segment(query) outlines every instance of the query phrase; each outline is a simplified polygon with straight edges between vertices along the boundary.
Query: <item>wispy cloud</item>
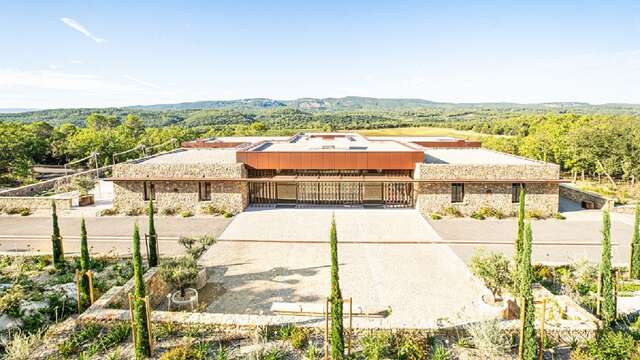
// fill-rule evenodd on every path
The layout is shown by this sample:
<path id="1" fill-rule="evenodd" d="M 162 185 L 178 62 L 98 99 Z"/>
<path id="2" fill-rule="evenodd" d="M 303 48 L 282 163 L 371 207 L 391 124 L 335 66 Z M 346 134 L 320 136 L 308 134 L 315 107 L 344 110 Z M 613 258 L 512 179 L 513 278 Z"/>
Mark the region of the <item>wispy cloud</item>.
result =
<path id="1" fill-rule="evenodd" d="M 91 39 L 97 43 L 102 43 L 107 42 L 107 40 L 102 38 L 100 38 L 94 35 L 84 26 L 75 20 L 71 18 L 64 17 L 60 19 L 64 24 L 77 31 L 81 33 Z"/>
<path id="2" fill-rule="evenodd" d="M 162 89 L 159 85 L 146 81 L 140 79 L 130 75 L 125 74 L 123 77 L 136 83 L 144 86 L 147 87 L 160 90 Z"/>

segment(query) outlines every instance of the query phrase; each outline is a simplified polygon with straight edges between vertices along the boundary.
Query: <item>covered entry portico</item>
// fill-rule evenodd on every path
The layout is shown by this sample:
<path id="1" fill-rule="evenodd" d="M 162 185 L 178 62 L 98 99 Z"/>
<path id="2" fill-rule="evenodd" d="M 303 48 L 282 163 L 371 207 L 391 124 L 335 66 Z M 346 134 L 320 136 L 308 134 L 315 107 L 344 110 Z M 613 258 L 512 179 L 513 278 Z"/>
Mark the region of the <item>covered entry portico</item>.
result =
<path id="1" fill-rule="evenodd" d="M 283 176 L 265 180 L 264 179 L 249 181 L 249 204 L 261 206 L 293 205 L 302 207 L 315 205 L 326 206 L 343 206 L 352 207 L 365 206 L 388 207 L 413 207 L 413 183 L 407 178 L 393 178 L 380 176 L 366 177 L 362 176 L 338 177 L 320 177 L 312 178 L 295 176 L 291 177 Z"/>

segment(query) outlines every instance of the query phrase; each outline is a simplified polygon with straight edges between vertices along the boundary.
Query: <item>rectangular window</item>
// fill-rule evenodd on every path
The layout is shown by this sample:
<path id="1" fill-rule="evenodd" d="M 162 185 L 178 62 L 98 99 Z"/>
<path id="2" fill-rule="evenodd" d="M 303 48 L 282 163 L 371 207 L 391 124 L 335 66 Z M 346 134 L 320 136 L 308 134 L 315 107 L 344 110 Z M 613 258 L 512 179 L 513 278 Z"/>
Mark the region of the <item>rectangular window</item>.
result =
<path id="1" fill-rule="evenodd" d="M 156 200 L 155 186 L 153 183 L 146 181 L 148 182 L 144 182 L 144 200 L 147 201 L 152 200 Z"/>
<path id="2" fill-rule="evenodd" d="M 199 182 L 199 201 L 210 201 L 211 199 L 211 183 L 209 182 Z"/>
<path id="3" fill-rule="evenodd" d="M 523 183 L 513 183 L 512 186 L 512 203 L 519 203 L 520 195 L 522 190 L 524 190 L 525 184 Z"/>
<path id="4" fill-rule="evenodd" d="M 453 183 L 452 186 L 452 195 L 451 202 L 454 203 L 460 203 L 464 201 L 464 184 L 460 183 Z"/>

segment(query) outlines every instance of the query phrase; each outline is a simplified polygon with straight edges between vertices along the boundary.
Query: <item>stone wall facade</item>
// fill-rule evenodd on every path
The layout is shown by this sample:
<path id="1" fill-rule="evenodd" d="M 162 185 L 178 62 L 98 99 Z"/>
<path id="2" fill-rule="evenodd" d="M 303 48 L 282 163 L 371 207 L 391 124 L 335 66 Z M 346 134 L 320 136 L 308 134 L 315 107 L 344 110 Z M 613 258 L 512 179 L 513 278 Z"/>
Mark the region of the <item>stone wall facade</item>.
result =
<path id="1" fill-rule="evenodd" d="M 244 210 L 248 204 L 248 187 L 245 181 L 211 181 L 211 201 L 199 201 L 199 182 L 195 181 L 150 181 L 155 187 L 155 198 L 154 203 L 159 212 L 164 209 L 185 210 L 190 211 L 196 214 L 201 212 L 203 207 L 210 205 L 220 210 L 235 214 Z M 120 181 L 114 180 L 114 207 L 123 212 L 147 207 L 148 202 L 144 200 L 144 181 Z"/>
<path id="2" fill-rule="evenodd" d="M 487 207 L 499 210 L 506 215 L 514 214 L 519 204 L 512 202 L 512 181 L 519 183 L 525 183 L 525 201 L 529 210 L 538 212 L 545 217 L 557 212 L 559 205 L 559 184 L 551 181 L 559 179 L 559 169 L 557 165 L 541 163 L 523 165 L 466 165 L 444 164 L 418 164 L 415 173 L 415 178 L 421 180 L 438 180 L 433 182 L 421 182 L 416 184 L 415 197 L 416 208 L 425 214 L 441 211 L 446 208 L 453 207 L 465 215 L 470 215 L 483 207 Z M 462 202 L 452 203 L 452 184 L 456 182 L 464 183 L 464 197 Z M 551 180 L 543 183 L 527 183 L 527 180 Z M 479 180 L 490 180 L 491 182 L 479 182 Z M 441 182 L 444 180 L 451 180 L 451 182 Z"/>
<path id="3" fill-rule="evenodd" d="M 242 164 L 146 164 L 120 164 L 115 166 L 113 171 L 114 193 L 114 207 L 123 212 L 147 207 L 147 202 L 144 197 L 145 178 L 150 178 L 148 182 L 154 185 L 155 191 L 155 203 L 158 210 L 169 209 L 190 211 L 197 214 L 201 212 L 203 207 L 210 206 L 220 210 L 235 214 L 244 210 L 248 204 L 248 184 L 240 179 L 246 178 L 247 174 L 246 170 Z M 211 183 L 211 201 L 199 201 L 199 181 L 193 180 L 195 178 L 207 178 L 206 182 Z M 151 180 L 155 179 L 169 178 L 177 180 Z M 128 178 L 129 180 L 118 180 L 118 178 Z M 182 178 L 188 178 L 191 180 L 179 180 Z"/>

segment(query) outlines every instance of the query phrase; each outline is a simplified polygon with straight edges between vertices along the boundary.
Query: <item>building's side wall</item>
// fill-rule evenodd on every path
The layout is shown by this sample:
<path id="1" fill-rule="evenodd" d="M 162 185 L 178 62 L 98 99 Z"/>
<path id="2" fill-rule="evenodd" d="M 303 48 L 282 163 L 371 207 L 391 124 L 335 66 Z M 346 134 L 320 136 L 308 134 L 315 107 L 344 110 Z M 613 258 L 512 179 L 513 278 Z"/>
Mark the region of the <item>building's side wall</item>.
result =
<path id="1" fill-rule="evenodd" d="M 544 179 L 553 180 L 559 178 L 559 166 L 541 163 L 534 165 L 462 165 L 440 164 L 417 164 L 415 178 L 422 180 L 448 180 L 452 182 L 468 180 L 507 180 L 511 181 L 517 179 L 526 183 L 526 196 L 527 210 L 536 211 L 547 216 L 557 212 L 559 204 L 559 187 L 557 183 L 527 183 L 526 180 L 540 180 Z M 449 207 L 457 209 L 465 215 L 469 215 L 484 207 L 496 208 L 505 214 L 513 214 L 517 209 L 518 204 L 512 202 L 512 182 L 499 183 L 493 182 L 481 183 L 464 183 L 464 189 L 465 193 L 463 203 L 451 203 L 451 182 L 421 182 L 416 185 L 416 208 L 426 214 L 437 212 Z"/>
<path id="2" fill-rule="evenodd" d="M 201 177 L 205 178 L 238 179 L 221 181 L 211 180 L 211 201 L 199 201 L 199 192 L 198 181 L 157 181 L 149 180 L 154 184 L 156 196 L 155 204 L 159 210 L 166 209 L 187 210 L 197 213 L 201 212 L 202 207 L 210 205 L 217 209 L 233 213 L 241 212 L 248 204 L 248 186 L 242 179 L 246 178 L 246 170 L 242 164 L 121 164 L 114 167 L 114 207 L 123 212 L 147 207 L 144 197 L 144 181 L 118 181 L 117 178 L 176 178 L 174 179 Z"/>
<path id="3" fill-rule="evenodd" d="M 595 209 L 601 209 L 609 204 L 612 200 L 604 197 L 598 194 L 589 191 L 581 190 L 571 185 L 567 184 L 562 184 L 560 187 L 560 193 L 562 197 L 569 199 L 580 204 L 584 202 L 589 202 L 593 203 Z"/>
<path id="4" fill-rule="evenodd" d="M 248 204 L 248 189 L 245 181 L 211 181 L 211 201 L 199 201 L 199 194 L 198 181 L 153 181 L 155 188 L 156 198 L 153 203 L 161 213 L 163 209 L 188 210 L 194 213 L 201 213 L 203 207 L 210 205 L 217 209 L 235 214 L 241 212 Z M 147 203 L 144 199 L 144 183 L 140 181 L 114 181 L 114 207 L 123 212 L 146 208 Z"/>

